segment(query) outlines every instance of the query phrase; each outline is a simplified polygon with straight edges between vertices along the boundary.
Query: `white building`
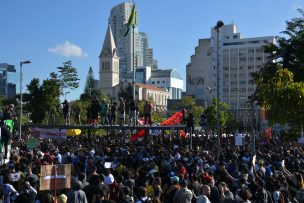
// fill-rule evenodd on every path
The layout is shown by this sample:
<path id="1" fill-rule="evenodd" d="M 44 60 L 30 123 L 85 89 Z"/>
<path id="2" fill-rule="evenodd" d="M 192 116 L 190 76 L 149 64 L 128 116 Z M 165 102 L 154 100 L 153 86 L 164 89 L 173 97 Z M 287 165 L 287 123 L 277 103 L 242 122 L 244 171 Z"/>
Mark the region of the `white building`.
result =
<path id="1" fill-rule="evenodd" d="M 179 72 L 175 69 L 151 69 L 151 67 L 147 66 L 145 67 L 138 67 L 137 66 L 135 76 L 136 74 L 136 82 L 149 85 L 155 86 L 164 90 L 170 93 L 170 99 L 174 99 L 177 100 L 181 99 L 181 95 L 183 88 L 183 81 L 181 76 Z M 132 81 L 133 77 L 133 72 L 129 72 L 126 78 L 128 81 Z"/>
<path id="2" fill-rule="evenodd" d="M 251 73 L 258 71 L 269 58 L 269 57 L 263 50 L 263 46 L 269 43 L 274 43 L 275 38 L 271 36 L 251 38 L 242 38 L 242 34 L 238 32 L 235 24 L 229 24 L 222 27 L 219 33 L 219 48 L 218 52 L 219 60 L 219 81 L 220 99 L 225 102 L 228 103 L 231 109 L 241 109 L 246 107 L 248 100 L 248 96 L 250 96 L 254 93 L 256 86 L 252 81 Z M 187 77 L 186 86 L 187 95 L 194 95 L 198 98 L 210 102 L 212 98 L 216 97 L 216 82 L 217 74 L 216 70 L 217 54 L 217 32 L 212 28 L 211 31 L 211 39 L 205 39 L 199 40 L 199 45 L 195 48 L 195 52 L 186 68 Z"/>
<path id="3" fill-rule="evenodd" d="M 139 101 L 143 100 L 147 100 L 151 99 L 153 100 L 156 107 L 167 107 L 167 101 L 170 97 L 170 93 L 166 91 L 163 89 L 150 85 L 143 84 L 139 83 L 135 83 L 136 89 L 135 87 L 136 97 L 135 99 Z M 117 85 L 113 88 L 114 94 L 113 100 L 118 100 L 118 95 L 121 90 L 122 92 L 122 89 L 126 89 L 128 86 L 132 86 L 132 82 L 128 81 L 124 81 Z M 157 108 L 158 110 L 162 109 L 166 109 L 164 108 Z"/>

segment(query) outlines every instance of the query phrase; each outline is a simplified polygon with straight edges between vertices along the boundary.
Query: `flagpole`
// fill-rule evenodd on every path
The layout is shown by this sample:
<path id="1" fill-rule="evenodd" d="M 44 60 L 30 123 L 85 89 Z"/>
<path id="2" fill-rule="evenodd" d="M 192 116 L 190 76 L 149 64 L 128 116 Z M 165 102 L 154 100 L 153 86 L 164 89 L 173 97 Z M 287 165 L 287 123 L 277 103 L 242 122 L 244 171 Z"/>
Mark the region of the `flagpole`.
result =
<path id="1" fill-rule="evenodd" d="M 134 32 L 135 26 L 133 23 L 132 27 L 133 31 L 133 40 L 132 44 L 133 48 L 133 57 L 132 55 L 133 59 L 133 97 L 134 101 L 136 99 L 135 96 L 135 61 L 134 63 L 135 59 L 135 55 L 134 42 Z"/>

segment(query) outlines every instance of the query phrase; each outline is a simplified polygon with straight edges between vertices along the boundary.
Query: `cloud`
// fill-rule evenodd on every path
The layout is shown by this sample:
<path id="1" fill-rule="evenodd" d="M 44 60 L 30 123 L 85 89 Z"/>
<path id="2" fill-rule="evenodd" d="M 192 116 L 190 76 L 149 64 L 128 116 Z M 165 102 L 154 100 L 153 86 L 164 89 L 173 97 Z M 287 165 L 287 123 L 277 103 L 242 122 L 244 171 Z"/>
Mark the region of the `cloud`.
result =
<path id="1" fill-rule="evenodd" d="M 72 43 L 73 42 L 66 41 L 61 44 L 57 44 L 55 47 L 51 48 L 48 49 L 49 52 L 61 55 L 67 57 L 78 57 L 83 58 L 81 57 L 85 57 L 89 56 L 77 45 Z"/>

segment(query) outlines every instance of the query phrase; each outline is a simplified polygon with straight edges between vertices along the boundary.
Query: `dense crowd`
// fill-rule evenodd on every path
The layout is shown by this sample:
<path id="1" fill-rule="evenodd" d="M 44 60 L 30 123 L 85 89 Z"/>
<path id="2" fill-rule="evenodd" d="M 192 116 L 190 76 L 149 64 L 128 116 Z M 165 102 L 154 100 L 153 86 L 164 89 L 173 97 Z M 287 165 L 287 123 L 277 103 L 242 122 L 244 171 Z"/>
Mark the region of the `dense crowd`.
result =
<path id="1" fill-rule="evenodd" d="M 273 202 L 277 203 L 288 202 L 304 202 L 304 152 L 302 147 L 296 146 L 289 142 L 279 139 L 271 140 L 270 143 L 260 142 L 261 136 L 257 141 L 256 163 L 254 163 L 249 146 L 235 146 L 233 137 L 222 137 L 221 156 L 217 162 L 216 157 L 216 138 L 209 136 L 193 136 L 193 147 L 189 147 L 189 140 L 178 135 L 166 134 L 155 136 L 147 136 L 139 142 L 128 142 L 129 132 L 119 132 L 105 137 L 92 136 L 90 140 L 86 135 L 70 137 L 66 140 L 57 140 L 41 139 L 39 146 L 33 149 L 28 149 L 25 141 L 13 142 L 9 163 L 1 165 L 1 176 L 0 180 L 1 186 L 0 198 L 5 202 L 41 202 L 46 203 L 55 201 L 54 191 L 39 191 L 39 182 L 40 166 L 51 164 L 72 164 L 72 188 L 56 191 L 57 202 L 71 202 L 76 203 L 87 202 L 91 203 L 122 202 L 160 202 L 171 203 L 210 202 L 214 203 L 227 202 Z M 13 178 L 10 174 L 14 174 L 18 178 Z"/>

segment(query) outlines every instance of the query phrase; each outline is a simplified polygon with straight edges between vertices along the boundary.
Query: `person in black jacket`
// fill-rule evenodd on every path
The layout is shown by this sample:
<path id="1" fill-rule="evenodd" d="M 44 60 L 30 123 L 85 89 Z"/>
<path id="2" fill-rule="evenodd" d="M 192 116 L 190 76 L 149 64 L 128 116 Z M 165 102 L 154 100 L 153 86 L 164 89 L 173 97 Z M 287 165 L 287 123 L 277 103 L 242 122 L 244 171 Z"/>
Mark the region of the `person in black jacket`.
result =
<path id="1" fill-rule="evenodd" d="M 9 143 L 10 145 L 10 140 L 12 139 L 12 135 L 11 131 L 10 126 L 5 125 L 5 120 L 10 120 L 14 119 L 14 113 L 13 115 L 14 105 L 12 104 L 7 107 L 6 108 L 3 114 L 2 118 L 0 122 L 1 132 L 1 141 L 4 146 L 4 154 L 3 159 L 7 159 L 8 147 Z"/>
<path id="2" fill-rule="evenodd" d="M 194 118 L 192 112 L 190 112 L 189 111 L 188 116 L 187 118 L 184 118 L 186 123 L 186 129 L 185 131 L 186 135 L 188 133 L 192 134 L 194 130 Z"/>

